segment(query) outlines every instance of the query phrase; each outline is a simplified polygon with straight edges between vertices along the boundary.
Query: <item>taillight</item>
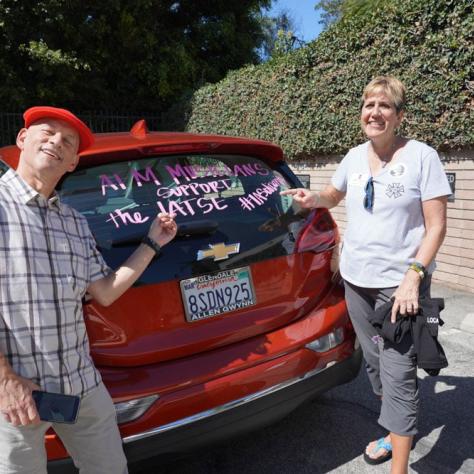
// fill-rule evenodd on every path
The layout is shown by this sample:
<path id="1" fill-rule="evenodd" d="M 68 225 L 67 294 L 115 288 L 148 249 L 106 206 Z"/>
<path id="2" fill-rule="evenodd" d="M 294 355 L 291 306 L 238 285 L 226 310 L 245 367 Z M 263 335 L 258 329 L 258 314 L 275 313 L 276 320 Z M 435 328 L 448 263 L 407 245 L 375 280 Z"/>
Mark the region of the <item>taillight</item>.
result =
<path id="1" fill-rule="evenodd" d="M 296 252 L 311 251 L 317 253 L 325 251 L 334 248 L 337 244 L 339 240 L 339 235 L 337 226 L 327 209 L 319 208 L 312 211 L 306 219 L 306 224 L 298 235 L 296 240 L 295 249 Z"/>

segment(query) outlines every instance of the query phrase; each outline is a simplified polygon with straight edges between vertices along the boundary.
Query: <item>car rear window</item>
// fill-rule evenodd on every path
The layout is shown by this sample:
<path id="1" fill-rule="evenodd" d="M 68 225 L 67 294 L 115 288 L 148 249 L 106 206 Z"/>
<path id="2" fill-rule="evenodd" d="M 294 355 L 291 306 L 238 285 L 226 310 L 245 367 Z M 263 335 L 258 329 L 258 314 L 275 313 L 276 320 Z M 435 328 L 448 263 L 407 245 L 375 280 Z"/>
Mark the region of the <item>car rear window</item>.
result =
<path id="1" fill-rule="evenodd" d="M 163 250 L 159 263 L 159 271 L 148 270 L 143 276 L 140 282 L 147 283 L 192 276 L 238 265 L 289 254 L 294 251 L 294 237 L 291 233 L 291 226 L 301 220 L 294 212 L 291 198 L 280 195 L 280 191 L 291 187 L 291 176 L 285 172 L 286 166 L 274 165 L 270 166 L 260 159 L 249 156 L 219 155 L 182 155 L 149 157 L 137 160 L 113 162 L 98 166 L 76 170 L 62 181 L 58 190 L 62 200 L 78 210 L 86 217 L 100 249 L 110 266 L 116 267 L 133 251 L 147 231 L 156 214 L 163 211 L 175 213 L 180 235 Z M 221 260 L 215 256 L 205 257 L 209 245 L 237 245 L 238 251 Z"/>
<path id="2" fill-rule="evenodd" d="M 10 168 L 3 160 L 0 160 L 0 177 L 7 172 Z"/>

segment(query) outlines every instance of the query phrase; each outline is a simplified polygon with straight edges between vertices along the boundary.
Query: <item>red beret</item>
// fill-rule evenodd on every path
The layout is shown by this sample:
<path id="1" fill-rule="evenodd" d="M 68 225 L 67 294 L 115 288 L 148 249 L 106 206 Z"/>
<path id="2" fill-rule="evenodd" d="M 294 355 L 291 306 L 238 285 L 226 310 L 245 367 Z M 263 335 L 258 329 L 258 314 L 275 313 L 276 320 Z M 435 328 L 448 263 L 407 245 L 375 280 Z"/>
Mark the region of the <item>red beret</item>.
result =
<path id="1" fill-rule="evenodd" d="M 78 132 L 80 141 L 79 144 L 78 153 L 79 153 L 90 147 L 94 142 L 94 137 L 92 132 L 86 124 L 69 111 L 65 109 L 46 106 L 35 106 L 26 110 L 23 115 L 25 122 L 25 127 L 27 128 L 35 122 L 43 118 L 47 118 L 58 119 L 66 122 Z"/>

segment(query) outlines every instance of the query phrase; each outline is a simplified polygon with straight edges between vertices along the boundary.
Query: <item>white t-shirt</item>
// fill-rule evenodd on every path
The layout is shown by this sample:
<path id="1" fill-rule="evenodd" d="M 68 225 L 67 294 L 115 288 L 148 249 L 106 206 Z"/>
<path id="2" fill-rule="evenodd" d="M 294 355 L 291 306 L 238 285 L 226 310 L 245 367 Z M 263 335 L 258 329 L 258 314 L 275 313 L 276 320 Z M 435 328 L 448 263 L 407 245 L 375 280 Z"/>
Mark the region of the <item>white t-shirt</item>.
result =
<path id="1" fill-rule="evenodd" d="M 427 145 L 415 140 L 409 140 L 394 163 L 390 163 L 374 177 L 374 202 L 372 211 L 366 210 L 363 205 L 366 184 L 371 174 L 368 159 L 368 142 L 351 149 L 341 162 L 332 179 L 333 186 L 346 194 L 347 227 L 345 231 L 340 266 L 341 276 L 352 284 L 363 287 L 373 288 L 394 287 L 400 284 L 409 265 L 413 262 L 425 233 L 422 202 L 434 198 L 451 194 L 451 190 L 445 173 L 437 152 Z M 426 270 L 431 274 L 436 265 L 432 262 Z"/>

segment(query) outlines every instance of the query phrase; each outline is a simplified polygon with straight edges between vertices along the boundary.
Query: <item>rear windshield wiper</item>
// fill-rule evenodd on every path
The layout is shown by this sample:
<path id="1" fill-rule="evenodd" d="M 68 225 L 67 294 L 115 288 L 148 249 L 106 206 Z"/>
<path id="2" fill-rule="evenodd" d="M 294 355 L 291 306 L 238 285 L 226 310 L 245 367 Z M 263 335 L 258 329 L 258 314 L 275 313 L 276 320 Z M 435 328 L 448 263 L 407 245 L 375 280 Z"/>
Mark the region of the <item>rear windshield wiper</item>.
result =
<path id="1" fill-rule="evenodd" d="M 183 237 L 184 236 L 197 235 L 208 234 L 212 234 L 216 232 L 218 228 L 218 222 L 210 220 L 199 220 L 186 223 L 182 223 L 178 225 L 177 236 Z"/>
<path id="2" fill-rule="evenodd" d="M 195 235 L 212 234 L 218 230 L 218 222 L 209 220 L 200 220 L 187 223 L 182 223 L 178 225 L 177 233 L 177 237 L 183 237 Z M 131 245 L 140 243 L 145 235 L 144 233 L 138 233 L 140 234 L 129 235 L 122 238 L 115 238 L 110 242 L 104 242 L 103 245 L 98 244 L 103 248 L 117 247 Z"/>

